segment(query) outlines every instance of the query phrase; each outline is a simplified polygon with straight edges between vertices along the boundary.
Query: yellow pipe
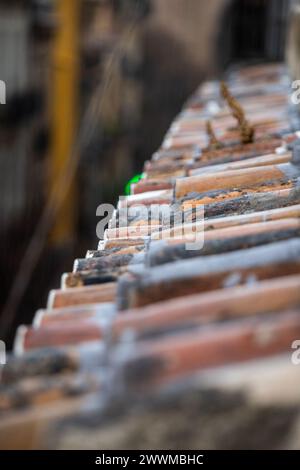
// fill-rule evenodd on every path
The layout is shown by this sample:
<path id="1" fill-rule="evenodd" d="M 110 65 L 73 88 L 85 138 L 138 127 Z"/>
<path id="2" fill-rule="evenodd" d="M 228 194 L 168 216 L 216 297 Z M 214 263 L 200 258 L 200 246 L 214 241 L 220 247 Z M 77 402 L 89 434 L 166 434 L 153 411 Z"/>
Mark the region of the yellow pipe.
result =
<path id="1" fill-rule="evenodd" d="M 52 71 L 50 86 L 51 132 L 51 141 L 49 165 L 49 197 L 54 197 L 59 205 L 59 209 L 55 216 L 55 222 L 50 236 L 52 244 L 59 245 L 69 242 L 74 236 L 76 217 L 76 185 L 73 177 L 69 188 L 63 193 L 57 190 L 57 183 L 60 176 L 65 170 L 70 160 L 78 123 L 79 64 L 80 26 L 80 6 L 81 0 L 56 0 L 56 9 L 58 20 L 58 25 L 54 40 Z"/>

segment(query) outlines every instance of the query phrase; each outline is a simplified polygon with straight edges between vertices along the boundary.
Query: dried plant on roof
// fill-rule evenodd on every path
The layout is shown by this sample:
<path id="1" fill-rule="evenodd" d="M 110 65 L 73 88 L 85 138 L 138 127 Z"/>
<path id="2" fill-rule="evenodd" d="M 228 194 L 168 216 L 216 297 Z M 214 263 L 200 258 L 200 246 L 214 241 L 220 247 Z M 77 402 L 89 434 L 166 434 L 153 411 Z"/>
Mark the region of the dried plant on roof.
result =
<path id="1" fill-rule="evenodd" d="M 207 120 L 206 123 L 206 131 L 209 138 L 209 141 L 208 150 L 215 150 L 219 149 L 223 147 L 223 145 L 217 138 L 213 128 L 212 124 L 210 120 Z"/>
<path id="2" fill-rule="evenodd" d="M 225 82 L 221 82 L 221 95 L 227 103 L 231 110 L 233 115 L 238 122 L 238 126 L 241 134 L 241 139 L 244 144 L 248 143 L 252 143 L 254 140 L 254 134 L 255 134 L 253 126 L 252 127 L 246 118 L 244 110 L 237 100 L 233 97 L 228 88 Z"/>

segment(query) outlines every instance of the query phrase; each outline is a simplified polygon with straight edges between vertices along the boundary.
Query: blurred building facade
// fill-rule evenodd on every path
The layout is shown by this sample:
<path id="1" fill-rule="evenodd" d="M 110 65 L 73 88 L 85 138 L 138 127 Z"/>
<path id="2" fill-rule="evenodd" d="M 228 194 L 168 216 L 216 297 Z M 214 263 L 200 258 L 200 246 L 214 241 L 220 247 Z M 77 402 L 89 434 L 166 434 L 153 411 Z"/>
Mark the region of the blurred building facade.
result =
<path id="1" fill-rule="evenodd" d="M 141 22 L 148 12 L 148 1 L 41 0 L 23 1 L 0 1 L 0 79 L 7 84 L 7 104 L 0 107 L 0 239 L 1 245 L 0 258 L 3 287 L 0 297 L 0 304 L 6 315 L 15 314 L 14 328 L 20 321 L 29 321 L 35 308 L 43 303 L 50 284 L 58 285 L 60 272 L 70 265 L 74 250 L 82 252 L 92 239 L 96 244 L 96 208 L 100 202 L 113 202 L 115 194 L 122 192 L 126 181 L 132 176 L 138 124 L 140 119 L 142 90 L 140 77 L 141 55 L 139 47 L 139 34 Z M 28 274 L 24 272 L 27 286 L 18 305 L 10 298 L 24 254 L 52 198 L 58 200 L 53 216 L 42 231 L 44 239 L 38 264 L 28 267 Z M 58 195 L 56 180 L 75 165 L 74 176 L 64 185 L 71 186 Z M 71 161 L 73 153 L 77 154 L 75 163 Z M 17 307 L 18 312 L 12 312 L 10 306 Z"/>

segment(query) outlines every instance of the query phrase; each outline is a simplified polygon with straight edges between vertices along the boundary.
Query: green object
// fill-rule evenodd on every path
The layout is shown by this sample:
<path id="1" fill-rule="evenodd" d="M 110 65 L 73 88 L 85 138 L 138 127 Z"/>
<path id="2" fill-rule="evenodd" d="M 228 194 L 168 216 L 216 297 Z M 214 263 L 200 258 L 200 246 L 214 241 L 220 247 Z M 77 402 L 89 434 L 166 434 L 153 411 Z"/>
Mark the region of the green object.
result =
<path id="1" fill-rule="evenodd" d="M 132 177 L 128 182 L 125 187 L 125 195 L 130 195 L 131 191 L 131 185 L 138 182 L 139 181 L 143 178 L 144 174 L 142 173 L 143 174 L 138 174 Z"/>

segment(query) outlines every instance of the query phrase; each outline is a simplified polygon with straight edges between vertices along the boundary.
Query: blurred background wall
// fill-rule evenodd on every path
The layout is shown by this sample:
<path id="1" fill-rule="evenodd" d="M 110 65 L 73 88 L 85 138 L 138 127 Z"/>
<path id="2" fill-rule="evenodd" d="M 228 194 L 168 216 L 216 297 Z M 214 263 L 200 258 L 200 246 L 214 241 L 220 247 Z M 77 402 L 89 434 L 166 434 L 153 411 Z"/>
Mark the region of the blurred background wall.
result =
<path id="1" fill-rule="evenodd" d="M 18 323 L 30 322 L 36 309 L 44 306 L 50 288 L 58 286 L 61 272 L 72 270 L 71 259 L 84 255 L 87 248 L 96 247 L 96 208 L 102 202 L 115 202 L 116 195 L 123 193 L 126 182 L 136 173 L 142 171 L 143 163 L 158 147 L 170 123 L 188 96 L 203 79 L 221 75 L 226 67 L 240 61 L 283 60 L 291 4 L 289 0 L 74 0 L 0 0 L 0 78 L 7 84 L 7 103 L 0 106 L 0 265 L 1 282 L 0 301 L 0 338 L 9 342 Z"/>

